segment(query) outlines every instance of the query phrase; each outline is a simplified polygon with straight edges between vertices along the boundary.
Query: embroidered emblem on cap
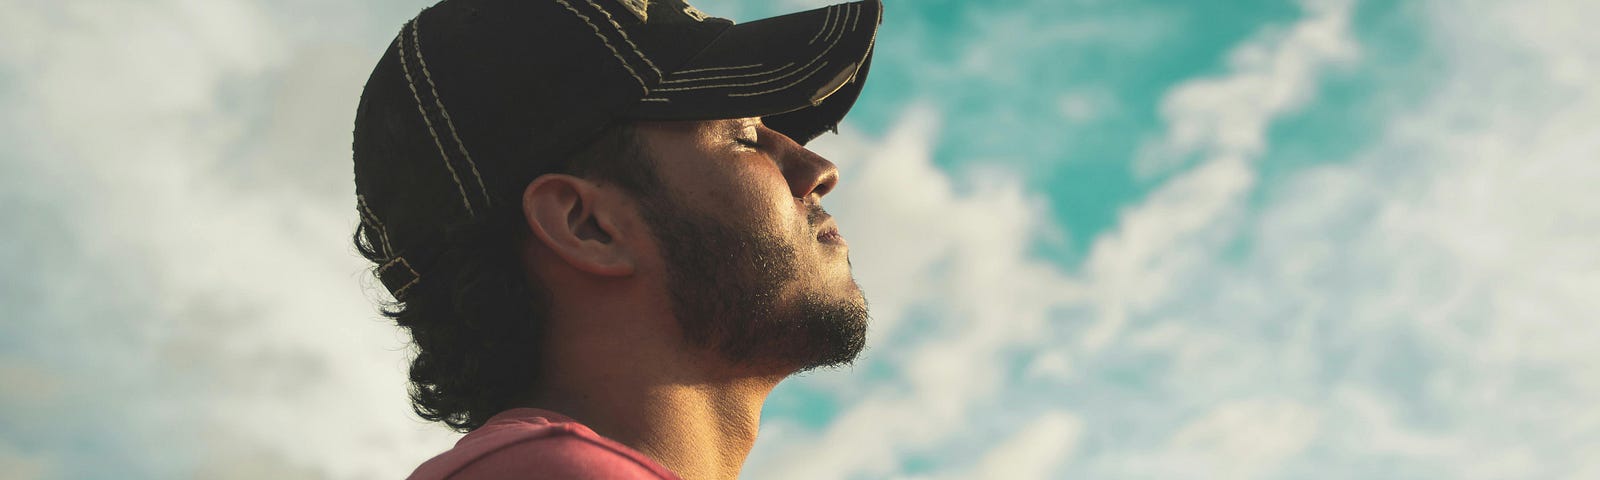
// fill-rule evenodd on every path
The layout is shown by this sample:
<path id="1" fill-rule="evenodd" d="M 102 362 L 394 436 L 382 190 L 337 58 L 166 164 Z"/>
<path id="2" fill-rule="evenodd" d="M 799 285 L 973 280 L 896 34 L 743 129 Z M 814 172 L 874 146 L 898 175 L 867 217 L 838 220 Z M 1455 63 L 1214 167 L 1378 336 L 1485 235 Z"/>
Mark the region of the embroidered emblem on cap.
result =
<path id="1" fill-rule="evenodd" d="M 683 11 L 686 15 L 698 22 L 702 22 L 708 16 L 691 5 L 686 4 Z"/>
<path id="2" fill-rule="evenodd" d="M 626 8 L 643 22 L 647 21 L 648 0 L 616 0 Z"/>

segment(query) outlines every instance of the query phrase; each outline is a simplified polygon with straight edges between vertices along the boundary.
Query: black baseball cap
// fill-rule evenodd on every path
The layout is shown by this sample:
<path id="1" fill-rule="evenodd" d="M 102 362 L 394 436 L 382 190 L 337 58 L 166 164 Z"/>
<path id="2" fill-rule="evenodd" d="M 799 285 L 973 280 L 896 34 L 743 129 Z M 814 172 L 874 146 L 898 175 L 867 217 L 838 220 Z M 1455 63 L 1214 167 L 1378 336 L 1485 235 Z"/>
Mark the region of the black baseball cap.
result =
<path id="1" fill-rule="evenodd" d="M 386 259 L 376 274 L 397 300 L 423 280 L 448 229 L 494 208 L 515 205 L 523 187 L 617 123 L 638 120 L 690 120 L 761 117 L 769 127 L 803 144 L 836 127 L 857 98 L 867 73 L 882 7 L 879 0 L 852 2 L 740 24 L 704 14 L 681 0 L 445 0 L 424 10 L 407 23 L 378 62 L 363 91 L 355 122 L 355 178 L 359 212 L 369 238 Z"/>

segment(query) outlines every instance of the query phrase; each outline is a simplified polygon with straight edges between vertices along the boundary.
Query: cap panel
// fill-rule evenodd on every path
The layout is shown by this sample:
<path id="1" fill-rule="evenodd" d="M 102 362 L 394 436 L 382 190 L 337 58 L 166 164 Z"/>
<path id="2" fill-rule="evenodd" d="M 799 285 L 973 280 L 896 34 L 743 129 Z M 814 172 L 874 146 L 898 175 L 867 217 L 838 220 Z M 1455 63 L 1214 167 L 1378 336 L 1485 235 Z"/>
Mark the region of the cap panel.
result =
<path id="1" fill-rule="evenodd" d="M 662 72 L 675 71 L 710 44 L 734 23 L 730 20 L 706 16 L 684 2 L 677 0 L 653 0 L 648 3 L 649 11 L 648 22 L 641 22 L 618 14 L 617 19 L 644 52 Z M 603 5 L 613 2 L 619 3 L 627 0 L 593 0 Z"/>
<path id="2" fill-rule="evenodd" d="M 613 117 L 643 94 L 653 75 L 608 20 L 585 0 L 451 0 L 424 12 L 420 17 L 422 50 L 432 67 L 439 91 L 480 169 L 495 170 L 483 175 L 493 196 L 506 199 L 517 195 L 528 180 L 559 163 L 560 157 L 577 148 L 612 121 Z"/>
<path id="3" fill-rule="evenodd" d="M 473 204 L 479 200 L 481 208 L 493 203 L 483 182 L 481 174 L 461 138 L 448 111 L 439 97 L 437 88 L 420 47 L 419 35 L 420 27 L 416 18 L 406 25 L 395 42 L 403 74 L 419 113 L 461 198 L 463 206 L 470 216 L 475 212 Z M 440 128 L 447 128 L 448 136 L 441 138 Z M 465 184 L 461 181 L 464 176 L 469 178 Z M 469 188 L 474 192 L 470 196 L 467 192 Z"/>
<path id="4" fill-rule="evenodd" d="M 606 9 L 593 0 L 554 0 L 569 12 L 585 23 L 602 43 L 638 83 L 643 92 L 647 94 L 649 86 L 660 80 L 661 72 L 628 36 L 626 31 Z M 574 6 L 574 2 L 586 6 L 587 13 Z M 634 62 L 642 63 L 644 68 L 635 68 Z M 609 28 L 601 26 L 609 24 Z M 624 51 L 628 52 L 625 57 Z"/>

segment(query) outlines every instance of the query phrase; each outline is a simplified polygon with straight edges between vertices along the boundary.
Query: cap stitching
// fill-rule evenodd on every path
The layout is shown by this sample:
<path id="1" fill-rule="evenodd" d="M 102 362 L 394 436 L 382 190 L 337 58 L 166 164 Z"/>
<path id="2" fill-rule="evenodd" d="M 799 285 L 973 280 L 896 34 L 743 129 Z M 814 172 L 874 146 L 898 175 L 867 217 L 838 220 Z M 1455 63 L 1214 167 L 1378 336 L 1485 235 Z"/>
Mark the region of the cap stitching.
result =
<path id="1" fill-rule="evenodd" d="M 832 5 L 827 8 L 823 28 L 819 28 L 818 32 L 806 43 L 809 45 L 814 44 L 817 39 L 821 37 L 827 26 L 830 25 L 835 11 L 838 5 Z"/>
<path id="2" fill-rule="evenodd" d="M 620 35 L 623 40 L 629 45 L 637 56 L 644 61 L 647 66 L 655 73 L 658 79 L 662 77 L 662 73 L 628 36 L 621 26 L 616 22 L 611 14 L 592 0 L 586 1 L 596 9 L 600 11 L 613 26 Z"/>
<path id="3" fill-rule="evenodd" d="M 668 76 L 709 71 L 730 70 L 765 66 L 765 64 L 759 64 L 755 64 L 738 66 L 718 67 L 711 67 L 688 70 L 682 70 L 673 72 Z"/>
<path id="4" fill-rule="evenodd" d="M 391 246 L 387 235 L 386 228 L 366 203 L 363 195 L 357 195 L 358 207 L 361 211 L 362 222 L 376 229 L 386 257 L 393 255 L 394 251 Z M 369 218 L 371 222 L 368 222 Z"/>
<path id="5" fill-rule="evenodd" d="M 741 74 L 709 77 L 691 78 L 668 80 L 664 80 L 660 83 L 667 84 L 672 84 L 723 79 L 740 78 L 764 75 L 774 73 L 785 69 L 795 64 L 792 61 L 782 66 L 770 70 L 745 74 Z"/>
<path id="6" fill-rule="evenodd" d="M 832 39 L 827 47 L 804 65 L 791 72 L 775 77 L 755 82 L 739 84 L 721 84 L 671 88 L 659 88 L 655 91 L 684 91 L 731 87 L 746 87 L 765 84 L 779 81 L 804 71 L 832 50 L 843 37 L 843 30 L 839 29 L 839 35 L 833 36 L 834 28 L 829 28 L 829 35 Z M 840 19 L 847 18 L 841 15 Z"/>
<path id="7" fill-rule="evenodd" d="M 806 65 L 779 76 L 770 78 L 755 82 L 736 84 L 719 84 L 669 88 L 659 88 L 654 90 L 658 92 L 663 92 L 686 91 L 727 87 L 746 87 L 766 84 L 782 80 L 804 71 L 806 68 L 810 67 L 810 63 L 815 63 L 814 59 Z"/>
<path id="8" fill-rule="evenodd" d="M 791 87 L 801 82 L 814 75 L 825 67 L 829 63 L 824 61 L 809 73 L 794 81 L 786 85 L 779 87 L 763 91 L 750 93 L 729 93 L 728 96 L 733 97 L 742 97 L 760 95 L 786 89 Z"/>
<path id="9" fill-rule="evenodd" d="M 648 22 L 648 0 L 617 0 L 618 3 L 623 5 L 627 10 L 642 22 Z"/>
<path id="10" fill-rule="evenodd" d="M 661 102 L 669 102 L 671 99 L 661 98 L 641 98 L 640 101 Z"/>
<path id="11" fill-rule="evenodd" d="M 392 291 L 396 300 L 402 300 L 406 291 L 420 281 L 420 275 L 409 263 L 403 256 L 396 256 L 378 268 L 375 272 L 381 281 L 387 270 L 398 264 L 406 268 L 412 275 L 412 279 L 398 288 Z"/>
<path id="12" fill-rule="evenodd" d="M 418 109 L 441 156 L 444 163 L 460 193 L 462 201 L 470 216 L 476 216 L 471 203 L 442 143 L 423 104 L 408 65 L 407 56 L 405 52 L 404 31 L 403 29 L 401 35 L 396 39 L 402 66 L 408 85 L 412 93 Z M 414 23 L 417 19 L 413 19 L 410 23 Z"/>
<path id="13" fill-rule="evenodd" d="M 851 15 L 854 10 L 851 5 L 845 5 L 842 9 L 843 11 L 829 27 L 825 37 L 832 38 L 835 43 L 844 36 L 844 30 L 842 26 L 850 22 Z M 836 29 L 838 29 L 838 36 L 834 35 Z M 831 49 L 832 43 L 828 49 Z"/>
<path id="14" fill-rule="evenodd" d="M 605 46 L 610 50 L 613 55 L 639 84 L 647 95 L 650 90 L 646 83 L 622 57 L 620 53 L 600 31 L 598 27 L 586 16 L 573 7 L 570 3 L 565 0 L 556 0 L 565 8 L 591 27 L 596 36 L 600 38 Z"/>
<path id="15" fill-rule="evenodd" d="M 416 57 L 428 84 L 436 106 L 443 117 L 452 137 L 456 143 L 459 151 L 465 159 L 484 198 L 486 205 L 492 205 L 493 201 L 483 181 L 482 176 L 460 137 L 457 128 L 453 125 L 453 120 L 442 102 L 420 47 L 420 16 L 412 22 L 413 49 L 416 53 Z"/>

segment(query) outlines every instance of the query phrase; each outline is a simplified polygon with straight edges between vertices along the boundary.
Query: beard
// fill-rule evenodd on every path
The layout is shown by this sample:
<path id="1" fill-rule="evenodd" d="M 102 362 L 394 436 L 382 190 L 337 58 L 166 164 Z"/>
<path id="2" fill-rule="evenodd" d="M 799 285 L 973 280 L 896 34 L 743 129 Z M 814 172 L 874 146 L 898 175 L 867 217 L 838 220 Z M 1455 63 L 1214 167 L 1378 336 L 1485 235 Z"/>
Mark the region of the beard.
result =
<path id="1" fill-rule="evenodd" d="M 722 222 L 660 197 L 643 202 L 645 220 L 654 230 L 664 258 L 674 312 L 689 343 L 710 350 L 736 365 L 803 371 L 851 364 L 864 347 L 869 312 L 858 288 L 855 295 L 828 295 L 821 291 L 825 282 L 800 277 L 799 245 L 782 237 Z M 799 281 L 801 293 L 790 302 L 783 302 L 782 291 Z M 820 207 L 813 205 L 810 219 L 822 216 Z"/>

